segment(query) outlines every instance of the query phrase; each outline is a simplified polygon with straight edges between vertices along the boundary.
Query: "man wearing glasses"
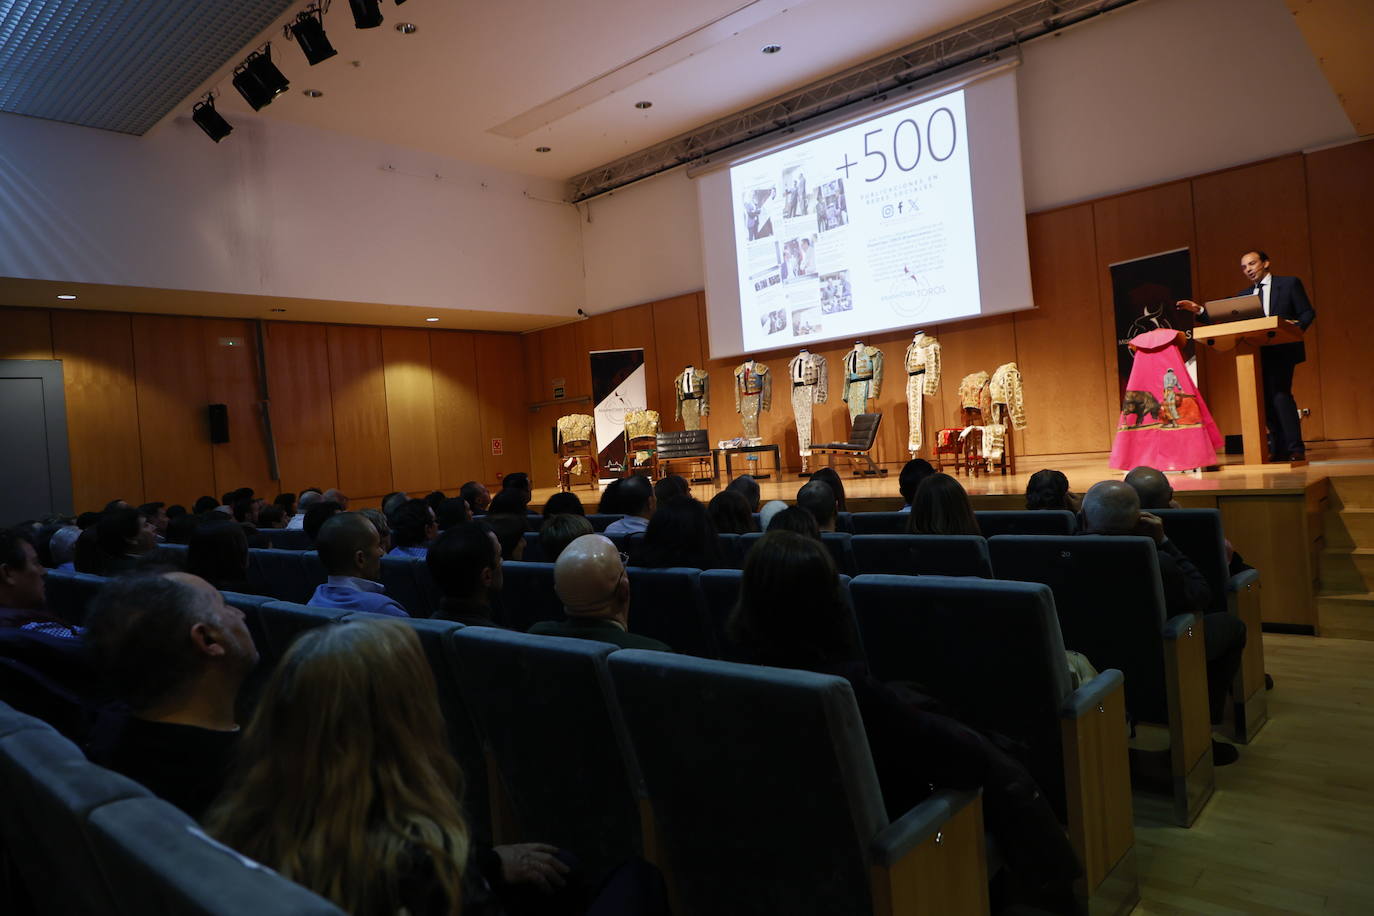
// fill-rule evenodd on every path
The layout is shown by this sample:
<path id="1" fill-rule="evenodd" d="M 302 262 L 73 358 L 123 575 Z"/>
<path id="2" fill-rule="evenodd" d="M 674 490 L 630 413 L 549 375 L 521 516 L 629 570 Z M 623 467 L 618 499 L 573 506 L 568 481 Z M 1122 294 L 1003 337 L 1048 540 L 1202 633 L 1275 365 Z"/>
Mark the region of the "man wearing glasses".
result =
<path id="1" fill-rule="evenodd" d="M 554 569 L 555 590 L 564 606 L 565 620 L 538 623 L 530 628 L 529 633 L 587 639 L 606 642 L 625 648 L 673 651 L 659 640 L 628 632 L 628 611 L 630 600 L 630 587 L 625 557 L 605 535 L 587 534 L 573 540 L 556 561 Z"/>

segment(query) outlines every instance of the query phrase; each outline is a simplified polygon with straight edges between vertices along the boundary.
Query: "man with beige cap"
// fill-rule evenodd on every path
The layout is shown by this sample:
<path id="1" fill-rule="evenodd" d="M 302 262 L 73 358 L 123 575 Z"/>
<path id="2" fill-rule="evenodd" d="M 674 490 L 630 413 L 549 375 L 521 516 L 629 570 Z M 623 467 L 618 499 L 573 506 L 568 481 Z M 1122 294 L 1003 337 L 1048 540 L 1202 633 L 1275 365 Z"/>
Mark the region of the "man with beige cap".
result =
<path id="1" fill-rule="evenodd" d="M 630 599 L 630 585 L 623 557 L 610 539 L 601 534 L 587 534 L 573 540 L 559 556 L 554 568 L 555 591 L 564 605 L 565 620 L 537 623 L 529 629 L 532 634 L 580 638 L 606 642 L 625 648 L 671 651 L 670 647 L 660 641 L 628 632 L 628 610 Z"/>

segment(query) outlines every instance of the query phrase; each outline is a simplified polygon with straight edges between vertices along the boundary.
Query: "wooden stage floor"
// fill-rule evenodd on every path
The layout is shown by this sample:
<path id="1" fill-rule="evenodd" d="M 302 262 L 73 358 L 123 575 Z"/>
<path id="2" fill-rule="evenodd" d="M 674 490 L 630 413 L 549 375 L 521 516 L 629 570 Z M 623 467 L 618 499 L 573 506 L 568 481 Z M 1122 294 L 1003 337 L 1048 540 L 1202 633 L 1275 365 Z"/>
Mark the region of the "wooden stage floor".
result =
<path id="1" fill-rule="evenodd" d="M 1299 494 L 1310 485 L 1331 477 L 1374 475 L 1374 448 L 1350 449 L 1313 453 L 1313 459 L 1306 467 L 1271 471 L 1228 470 L 1225 463 L 1215 472 L 1170 474 L 1171 482 L 1185 506 L 1190 494 L 1205 497 L 1263 492 Z M 1006 475 L 958 476 L 978 508 L 1020 508 L 1014 502 L 1023 495 L 1030 475 L 1045 467 L 1064 471 L 1073 490 L 1081 492 L 1100 480 L 1120 479 L 1124 473 L 1108 468 L 1106 454 L 1092 456 L 1040 457 L 1018 459 L 1018 473 Z M 858 478 L 841 471 L 850 511 L 879 511 L 901 507 L 897 481 L 898 467 L 891 467 L 887 476 Z M 763 501 L 777 498 L 791 503 L 806 480 L 791 472 L 759 480 Z M 709 500 L 727 484 L 723 467 L 716 483 L 692 483 L 692 495 L 701 500 Z M 573 489 L 591 512 L 600 494 L 584 484 Z M 531 506 L 540 507 L 557 489 L 552 487 L 535 489 Z M 1240 465 L 1241 456 L 1224 456 L 1227 464 Z"/>

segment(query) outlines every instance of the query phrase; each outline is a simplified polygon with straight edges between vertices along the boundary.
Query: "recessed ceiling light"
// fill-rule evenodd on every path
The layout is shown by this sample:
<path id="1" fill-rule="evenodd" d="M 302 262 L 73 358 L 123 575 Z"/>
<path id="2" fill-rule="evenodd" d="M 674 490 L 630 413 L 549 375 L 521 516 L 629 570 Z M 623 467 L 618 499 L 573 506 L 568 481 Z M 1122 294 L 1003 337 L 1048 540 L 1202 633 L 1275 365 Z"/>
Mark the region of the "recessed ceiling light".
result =
<path id="1" fill-rule="evenodd" d="M 324 93 L 320 90 L 314 89 L 306 89 L 302 91 L 304 95 L 310 98 L 317 98 L 322 97 Z"/>
<path id="2" fill-rule="evenodd" d="M 438 322 L 440 319 L 437 317 L 428 317 L 424 320 L 427 322 Z"/>
<path id="3" fill-rule="evenodd" d="M 547 153 L 551 151 L 551 147 L 545 146 L 540 146 L 535 148 L 536 153 Z"/>
<path id="4" fill-rule="evenodd" d="M 650 101 L 645 100 L 634 103 L 634 107 L 637 109 L 647 109 L 652 107 L 653 103 Z"/>
<path id="5" fill-rule="evenodd" d="M 771 55 L 779 53 L 782 49 L 781 45 L 774 44 L 770 44 L 764 46 L 761 50 L 762 53 Z"/>
<path id="6" fill-rule="evenodd" d="M 77 296 L 73 294 L 58 294 L 56 298 L 63 300 L 73 300 L 77 299 Z"/>
<path id="7" fill-rule="evenodd" d="M 414 34 L 417 30 L 417 26 L 413 23 L 409 22 L 403 22 L 396 25 L 396 31 L 406 35 Z"/>

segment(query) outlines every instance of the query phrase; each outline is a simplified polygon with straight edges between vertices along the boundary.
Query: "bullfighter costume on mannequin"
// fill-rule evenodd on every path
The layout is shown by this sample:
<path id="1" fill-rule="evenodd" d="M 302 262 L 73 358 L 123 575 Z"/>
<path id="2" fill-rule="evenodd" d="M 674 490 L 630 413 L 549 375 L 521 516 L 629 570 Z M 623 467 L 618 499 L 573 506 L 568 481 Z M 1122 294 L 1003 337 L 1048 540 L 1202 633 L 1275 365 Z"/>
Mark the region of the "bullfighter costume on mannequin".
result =
<path id="1" fill-rule="evenodd" d="M 848 405 L 851 424 L 858 415 L 869 412 L 868 401 L 879 397 L 881 388 L 883 365 L 883 353 L 877 347 L 866 346 L 860 341 L 844 356 L 845 380 L 843 399 Z"/>
<path id="2" fill-rule="evenodd" d="M 917 332 L 905 353 L 904 363 L 907 374 L 907 396 L 909 421 L 908 450 L 913 458 L 921 448 L 923 443 L 923 398 L 937 395 L 940 382 L 940 362 L 941 348 L 937 339 L 922 332 Z"/>
<path id="3" fill-rule="evenodd" d="M 736 411 L 741 415 L 744 438 L 752 440 L 759 439 L 759 413 L 771 409 L 771 373 L 767 366 L 749 358 L 734 371 Z"/>
<path id="4" fill-rule="evenodd" d="M 685 430 L 696 430 L 702 428 L 702 419 L 708 417 L 710 412 L 709 391 L 709 373 L 689 365 L 678 377 L 675 383 L 676 394 L 674 419 L 683 421 Z"/>
<path id="5" fill-rule="evenodd" d="M 791 400 L 797 426 L 798 444 L 804 472 L 807 468 L 811 449 L 813 426 L 813 405 L 826 403 L 828 397 L 827 360 L 822 356 L 803 349 L 789 363 L 788 371 L 792 386 Z"/>
<path id="6" fill-rule="evenodd" d="M 991 414 L 984 420 L 989 424 L 984 427 L 982 450 L 982 456 L 990 461 L 1000 460 L 1004 455 L 1007 426 L 1019 431 L 1026 428 L 1023 394 L 1022 377 L 1015 362 L 1003 364 L 994 371 L 987 384 L 988 399 L 991 405 Z"/>
<path id="7" fill-rule="evenodd" d="M 1170 329 L 1158 329 L 1133 337 L 1130 342 L 1134 360 L 1121 410 L 1121 417 L 1109 462 L 1109 467 L 1125 470 L 1144 464 L 1163 470 L 1181 470 L 1211 466 L 1217 464 L 1216 453 L 1223 447 L 1223 440 L 1211 415 L 1186 369 L 1179 347 L 1184 338 L 1183 332 Z"/>

